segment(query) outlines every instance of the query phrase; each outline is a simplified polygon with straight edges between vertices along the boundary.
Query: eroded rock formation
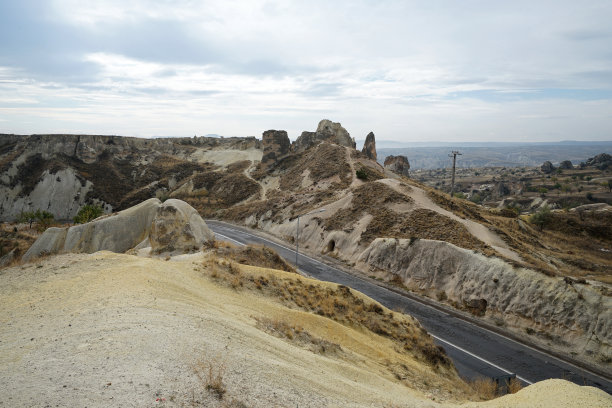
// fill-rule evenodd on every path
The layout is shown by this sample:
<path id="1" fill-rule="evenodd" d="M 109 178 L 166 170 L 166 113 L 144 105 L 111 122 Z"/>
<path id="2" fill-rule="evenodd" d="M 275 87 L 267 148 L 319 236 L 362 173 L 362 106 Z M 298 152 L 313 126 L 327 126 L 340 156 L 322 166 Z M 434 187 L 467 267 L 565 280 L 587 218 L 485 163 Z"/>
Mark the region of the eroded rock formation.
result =
<path id="1" fill-rule="evenodd" d="M 375 136 L 373 132 L 370 132 L 367 136 L 363 147 L 362 152 L 363 153 L 369 158 L 375 161 L 377 160 L 377 154 L 376 149 Z"/>
<path id="2" fill-rule="evenodd" d="M 312 146 L 322 141 L 326 141 L 343 146 L 355 148 L 356 144 L 355 141 L 341 124 L 325 119 L 319 122 L 316 132 L 303 132 L 301 136 L 297 138 L 292 147 L 294 151 L 299 152 L 303 151 Z"/>
<path id="3" fill-rule="evenodd" d="M 589 354 L 605 358 L 610 356 L 612 340 L 612 297 L 604 295 L 591 285 L 574 283 L 570 286 L 565 279 L 550 277 L 529 269 L 516 268 L 498 258 L 490 258 L 442 241 L 378 238 L 372 242 L 359 258 L 360 267 L 374 271 L 384 270 L 398 276 L 408 288 L 428 293 L 432 296 L 442 294 L 450 302 L 462 305 L 476 315 L 486 315 L 503 320 L 506 324 L 522 331 L 528 329 L 534 332 L 543 330 L 570 343 Z"/>
<path id="4" fill-rule="evenodd" d="M 550 161 L 546 161 L 542 164 L 541 169 L 541 171 L 544 173 L 548 174 L 553 172 L 556 169 Z"/>
<path id="5" fill-rule="evenodd" d="M 167 195 L 177 183 L 197 173 L 211 170 L 210 153 L 220 149 L 246 153 L 241 156 L 257 158 L 247 152 L 260 150 L 262 143 L 254 137 L 242 138 L 225 138 L 207 137 L 147 139 L 115 136 L 83 135 L 35 135 L 25 136 L 0 134 L 0 221 L 10 221 L 15 219 L 21 211 L 33 211 L 40 209 L 52 213 L 57 220 L 68 220 L 76 215 L 80 207 L 87 203 L 99 204 L 108 212 L 126 209 L 151 197 Z"/>
<path id="6" fill-rule="evenodd" d="M 152 223 L 149 238 L 150 245 L 153 253 L 178 252 L 189 252 L 199 250 L 204 242 L 214 239 L 214 235 L 207 226 L 204 221 L 195 209 L 185 202 L 181 200 L 169 199 L 158 207 Z"/>
<path id="7" fill-rule="evenodd" d="M 410 165 L 406 156 L 400 155 L 398 156 L 388 156 L 385 158 L 384 167 L 386 169 L 397 174 L 402 175 L 409 177 L 409 173 Z"/>
<path id="8" fill-rule="evenodd" d="M 286 131 L 282 130 L 270 130 L 263 132 L 262 139 L 263 148 L 262 165 L 269 165 L 277 161 L 288 154 L 290 151 L 291 144 Z"/>
<path id="9" fill-rule="evenodd" d="M 153 253 L 172 252 L 187 252 L 201 247 L 203 243 L 214 238 L 214 234 L 209 230 L 204 221 L 193 208 L 183 201 L 171 199 L 162 204 L 160 200 L 154 198 L 145 201 L 138 205 L 115 214 L 101 217 L 88 223 L 65 228 L 50 228 L 45 231 L 23 256 L 23 260 L 27 261 L 43 255 L 71 252 L 91 253 L 103 250 L 121 253 L 129 250 L 148 240 Z"/>

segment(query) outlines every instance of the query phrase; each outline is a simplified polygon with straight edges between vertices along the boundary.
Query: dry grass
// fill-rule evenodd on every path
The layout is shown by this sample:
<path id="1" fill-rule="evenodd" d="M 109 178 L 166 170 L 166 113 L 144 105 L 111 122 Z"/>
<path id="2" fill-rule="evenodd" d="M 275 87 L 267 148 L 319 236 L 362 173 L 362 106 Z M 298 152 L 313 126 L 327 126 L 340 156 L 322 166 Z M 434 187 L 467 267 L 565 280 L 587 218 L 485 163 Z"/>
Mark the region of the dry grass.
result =
<path id="1" fill-rule="evenodd" d="M 414 202 L 411 198 L 398 192 L 384 184 L 376 182 L 368 182 L 358 187 L 352 192 L 353 196 L 350 207 L 338 210 L 334 215 L 326 219 L 323 225 L 326 230 L 341 230 L 355 223 L 363 215 L 367 213 L 371 214 L 375 216 L 385 209 L 386 204 L 406 202 L 404 203 L 410 203 Z"/>
<path id="2" fill-rule="evenodd" d="M 424 189 L 431 200 L 441 207 L 461 217 L 476 221 L 482 223 L 488 223 L 487 219 L 483 215 L 483 208 L 469 201 L 457 198 L 452 198 L 447 194 L 423 185 L 419 185 L 420 188 Z"/>
<path id="3" fill-rule="evenodd" d="M 509 247 L 520 255 L 523 261 L 515 266 L 524 266 L 540 272 L 548 276 L 568 276 L 589 278 L 612 284 L 612 276 L 609 271 L 612 267 L 612 254 L 600 250 L 612 245 L 612 214 L 591 212 L 575 213 L 564 211 L 553 211 L 551 221 L 541 232 L 523 218 L 506 217 L 495 210 L 487 210 L 466 200 L 452 198 L 447 194 L 429 187 L 418 185 L 426 191 L 429 197 L 437 204 L 461 217 L 470 219 L 490 226 L 493 231 L 502 238 Z M 473 242 L 467 246 L 463 244 L 458 245 L 465 248 L 479 250 L 487 255 L 500 256 L 489 248 L 481 249 L 474 247 Z M 443 234 L 439 239 L 458 244 Z M 419 185 L 415 181 L 408 181 L 412 184 Z M 460 236 L 458 242 L 464 241 Z"/>
<path id="4" fill-rule="evenodd" d="M 333 184 L 329 187 L 336 190 L 348 187 L 352 180 L 351 167 L 347 161 L 346 150 L 344 147 L 328 143 L 320 143 L 320 144 L 301 153 L 289 156 L 281 161 L 275 169 L 280 175 L 280 186 L 282 191 L 295 191 L 301 188 L 304 172 L 308 171 L 311 179 L 314 183 L 318 183 L 324 180 L 338 177 L 339 181 Z"/>
<path id="5" fill-rule="evenodd" d="M 242 247 L 236 247 L 232 245 L 225 245 L 221 244 L 217 241 L 209 245 L 205 249 L 212 249 L 217 257 L 238 263 L 272 269 L 282 270 L 288 272 L 296 272 L 294 267 L 287 262 L 274 251 L 270 248 L 262 245 L 249 245 Z"/>
<path id="6" fill-rule="evenodd" d="M 442 347 L 436 346 L 426 332 L 413 318 L 389 311 L 376 302 L 356 295 L 346 286 L 327 287 L 319 284 L 305 282 L 302 277 L 290 278 L 279 278 L 245 271 L 241 265 L 212 255 L 205 260 L 206 271 L 215 279 L 235 289 L 258 291 L 264 295 L 277 299 L 285 306 L 327 317 L 341 324 L 364 329 L 395 342 L 402 353 L 407 353 L 433 367 L 452 367 L 452 363 Z M 238 278 L 240 283 L 236 283 Z"/>
<path id="7" fill-rule="evenodd" d="M 493 399 L 498 396 L 498 388 L 497 384 L 493 379 L 481 377 L 476 379 L 469 382 L 469 384 L 474 390 L 477 395 L 484 401 Z"/>
<path id="8" fill-rule="evenodd" d="M 225 374 L 226 368 L 225 362 L 219 357 L 213 358 L 205 358 L 198 361 L 194 364 L 194 371 L 204 388 L 221 400 L 227 391 L 223 382 L 223 378 Z"/>
<path id="9" fill-rule="evenodd" d="M 5 255 L 14 250 L 14 257 L 10 264 L 5 266 L 11 266 L 17 264 L 22 255 L 26 253 L 31 246 L 40 235 L 40 231 L 35 228 L 29 229 L 25 224 L 14 224 L 2 223 L 0 226 L 0 258 Z"/>
<path id="10" fill-rule="evenodd" d="M 512 378 L 508 383 L 507 385 L 508 393 L 512 394 L 516 393 L 522 389 L 523 387 L 520 381 L 516 378 Z"/>
<path id="11" fill-rule="evenodd" d="M 312 335 L 302 327 L 294 324 L 277 319 L 271 319 L 260 317 L 256 317 L 257 327 L 277 337 L 285 339 L 297 344 L 303 346 L 316 353 L 321 354 L 339 354 L 342 350 L 341 346 L 335 343 L 330 342 Z"/>

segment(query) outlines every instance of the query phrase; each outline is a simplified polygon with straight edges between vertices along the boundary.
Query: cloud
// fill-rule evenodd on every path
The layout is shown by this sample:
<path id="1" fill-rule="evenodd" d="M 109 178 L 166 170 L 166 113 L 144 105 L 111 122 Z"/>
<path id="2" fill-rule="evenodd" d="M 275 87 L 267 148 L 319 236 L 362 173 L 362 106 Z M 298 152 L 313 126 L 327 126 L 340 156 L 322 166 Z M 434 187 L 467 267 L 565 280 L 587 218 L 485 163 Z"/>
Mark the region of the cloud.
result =
<path id="1" fill-rule="evenodd" d="M 565 138 L 575 138 L 574 129 L 593 129 L 589 137 L 610 138 L 611 118 L 600 106 L 609 107 L 612 96 L 612 53 L 610 49 L 612 4 L 603 0 L 580 4 L 570 1 L 469 2 L 351 1 L 265 1 L 57 0 L 43 2 L 25 1 L 0 3 L 0 36 L 9 40 L 0 42 L 0 117 L 4 127 L 20 132 L 70 130 L 148 135 L 208 133 L 253 134 L 270 127 L 286 127 L 292 135 L 314 127 L 321 116 L 339 120 L 359 133 L 379 129 L 392 139 L 428 137 L 438 138 L 511 136 L 512 132 L 533 137 L 554 137 L 554 125 Z"/>

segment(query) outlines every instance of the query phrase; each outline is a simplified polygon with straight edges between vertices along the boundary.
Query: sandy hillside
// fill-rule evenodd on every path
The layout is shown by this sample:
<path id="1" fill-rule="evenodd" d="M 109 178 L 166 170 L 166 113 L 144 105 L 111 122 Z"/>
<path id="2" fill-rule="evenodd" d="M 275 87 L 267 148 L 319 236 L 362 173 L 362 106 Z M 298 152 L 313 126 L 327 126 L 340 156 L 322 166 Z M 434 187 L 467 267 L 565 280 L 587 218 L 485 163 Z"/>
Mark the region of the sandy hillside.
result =
<path id="1" fill-rule="evenodd" d="M 171 262 L 99 251 L 91 255 L 71 254 L 48 258 L 34 263 L 0 270 L 0 381 L 3 391 L 0 406 L 133 406 L 362 407 L 423 407 L 454 406 L 472 397 L 451 370 L 440 367 L 435 369 L 418 358 L 396 350 L 397 344 L 362 328 L 343 325 L 329 318 L 283 306 L 279 301 L 214 277 L 198 257 Z M 610 407 L 612 402 L 609 396 L 601 391 L 556 380 L 534 385 L 512 396 L 471 406 Z M 315 284 L 294 274 L 241 266 L 240 276 L 257 276 L 265 281 L 302 280 L 308 284 Z M 219 367 L 224 367 L 223 384 L 227 391 L 221 401 L 206 386 L 209 367 L 215 375 Z M 274 332 L 297 326 L 292 339 Z M 395 316 L 396 321 L 412 324 L 410 318 Z M 320 284 L 331 291 L 336 285 Z"/>

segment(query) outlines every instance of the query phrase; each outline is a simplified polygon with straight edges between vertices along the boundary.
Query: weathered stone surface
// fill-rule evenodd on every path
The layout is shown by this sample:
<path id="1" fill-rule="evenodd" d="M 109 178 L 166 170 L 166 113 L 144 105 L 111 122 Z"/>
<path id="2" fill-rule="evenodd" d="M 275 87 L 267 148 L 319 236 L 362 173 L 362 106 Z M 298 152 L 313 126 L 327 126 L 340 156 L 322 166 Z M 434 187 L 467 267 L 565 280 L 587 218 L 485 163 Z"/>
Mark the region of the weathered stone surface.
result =
<path id="1" fill-rule="evenodd" d="M 356 144 L 354 138 L 351 138 L 350 135 L 346 129 L 342 127 L 340 123 L 333 122 L 329 120 L 325 119 L 319 122 L 317 129 L 317 134 L 324 135 L 328 135 L 326 139 L 331 141 L 339 145 L 356 148 Z"/>
<path id="2" fill-rule="evenodd" d="M 150 234 L 149 239 L 153 253 L 174 252 L 179 252 L 183 253 L 199 250 L 204 243 L 214 239 L 214 235 L 196 210 L 184 201 L 175 199 L 168 199 L 157 210 L 155 218 L 153 221 Z"/>
<path id="3" fill-rule="evenodd" d="M 612 156 L 606 153 L 602 153 L 590 158 L 586 161 L 585 166 L 592 166 L 596 167 L 601 170 L 605 170 L 609 167 L 612 167 Z"/>
<path id="4" fill-rule="evenodd" d="M 376 238 L 359 257 L 359 261 L 374 270 L 385 270 L 392 274 L 399 275 L 406 286 L 433 294 L 443 291 L 450 301 L 462 304 L 476 313 L 481 313 L 503 319 L 508 326 L 512 326 L 522 331 L 526 328 L 544 330 L 553 335 L 561 336 L 580 350 L 597 355 L 610 355 L 612 348 L 612 297 L 604 295 L 591 285 L 580 285 L 578 289 L 566 284 L 562 278 L 546 276 L 533 270 L 517 268 L 498 258 L 491 258 L 455 246 L 447 242 L 421 239 L 414 241 L 408 239 Z"/>
<path id="5" fill-rule="evenodd" d="M 541 171 L 544 173 L 548 174 L 553 172 L 556 169 L 550 161 L 546 161 L 542 164 L 541 169 Z"/>
<path id="6" fill-rule="evenodd" d="M 134 248 L 149 237 L 154 253 L 190 250 L 201 245 L 214 236 L 196 210 L 183 201 L 174 199 L 168 200 L 163 204 L 157 198 L 152 198 L 138 205 L 112 215 L 101 217 L 91 222 L 66 228 L 48 228 L 24 255 L 23 260 L 27 261 L 45 254 L 51 254 L 69 252 L 77 252 L 91 253 L 103 250 L 122 253 Z"/>
<path id="7" fill-rule="evenodd" d="M 363 147 L 362 152 L 363 153 L 369 158 L 375 161 L 377 160 L 377 154 L 376 149 L 375 136 L 373 132 L 370 132 L 367 136 Z"/>
<path id="8" fill-rule="evenodd" d="M 289 138 L 286 131 L 282 130 L 270 130 L 263 132 L 262 139 L 263 149 L 262 164 L 269 165 L 277 161 L 288 154 L 291 146 Z"/>
<path id="9" fill-rule="evenodd" d="M 41 135 L 21 136 L 0 134 L 0 221 L 14 221 L 21 211 L 32 211 L 43 209 L 52 213 L 57 221 L 71 220 L 85 203 L 93 203 L 101 205 L 106 213 L 128 208 L 143 200 L 164 194 L 173 188 L 177 183 L 197 172 L 207 169 L 217 150 L 244 151 L 250 160 L 259 160 L 261 156 L 262 142 L 254 137 L 240 138 L 199 137 L 185 138 L 164 138 L 148 139 L 113 136 L 83 135 Z M 259 150 L 254 156 L 250 151 Z"/>
<path id="10" fill-rule="evenodd" d="M 316 132 L 303 132 L 301 136 L 295 141 L 292 147 L 295 152 L 300 152 L 322 141 L 326 141 L 343 146 L 355 148 L 356 144 L 355 141 L 341 124 L 325 119 L 319 122 Z"/>
<path id="11" fill-rule="evenodd" d="M 409 178 L 409 173 L 410 165 L 406 156 L 401 155 L 397 156 L 386 156 L 384 164 L 384 168 L 397 174 L 403 175 Z"/>
<path id="12" fill-rule="evenodd" d="M 46 254 L 54 254 L 60 252 L 63 248 L 68 230 L 68 228 L 61 228 L 51 227 L 44 231 L 44 232 L 34 243 L 22 258 L 23 261 L 28 261 L 30 260 Z"/>
<path id="13" fill-rule="evenodd" d="M 573 169 L 573 165 L 571 161 L 569 160 L 564 160 L 559 164 L 559 168 L 562 169 Z"/>

